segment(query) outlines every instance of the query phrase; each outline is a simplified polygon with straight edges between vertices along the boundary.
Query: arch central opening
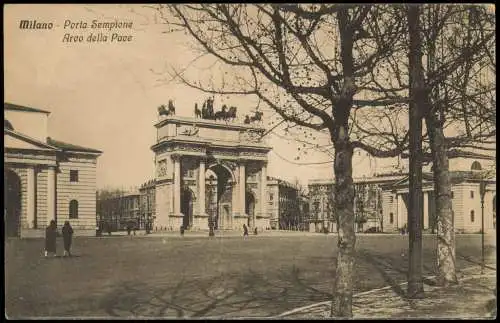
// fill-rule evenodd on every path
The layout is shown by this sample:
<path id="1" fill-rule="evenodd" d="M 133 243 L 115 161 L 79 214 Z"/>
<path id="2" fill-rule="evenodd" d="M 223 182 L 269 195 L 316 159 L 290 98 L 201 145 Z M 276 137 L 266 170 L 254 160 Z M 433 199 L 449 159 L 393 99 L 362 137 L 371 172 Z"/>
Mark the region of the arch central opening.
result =
<path id="1" fill-rule="evenodd" d="M 182 190 L 181 195 L 181 212 L 184 216 L 183 217 L 183 228 L 186 229 L 190 229 L 193 224 L 193 192 L 188 188 L 186 187 Z"/>
<path id="2" fill-rule="evenodd" d="M 248 216 L 247 224 L 250 228 L 255 226 L 255 198 L 253 193 L 248 191 L 246 191 L 245 196 L 246 200 L 245 201 L 245 212 Z"/>
<path id="3" fill-rule="evenodd" d="M 232 229 L 232 195 L 235 183 L 233 182 L 231 173 L 228 169 L 220 164 L 215 165 L 211 166 L 207 169 L 205 174 L 206 196 L 206 201 L 207 213 L 214 221 L 215 229 Z"/>
<path id="4" fill-rule="evenodd" d="M 18 175 L 14 171 L 6 169 L 8 170 L 4 170 L 4 199 L 5 203 L 4 208 L 4 219 L 5 237 L 19 237 L 20 233 L 21 204 L 21 181 Z"/>

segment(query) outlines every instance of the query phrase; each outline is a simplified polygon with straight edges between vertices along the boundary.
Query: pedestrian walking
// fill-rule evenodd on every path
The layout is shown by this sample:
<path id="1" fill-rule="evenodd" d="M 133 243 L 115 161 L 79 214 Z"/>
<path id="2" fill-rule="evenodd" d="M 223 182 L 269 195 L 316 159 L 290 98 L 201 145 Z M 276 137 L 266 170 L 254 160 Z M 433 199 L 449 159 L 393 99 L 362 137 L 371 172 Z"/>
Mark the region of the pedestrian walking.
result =
<path id="1" fill-rule="evenodd" d="M 209 233 L 209 237 L 211 237 L 215 236 L 215 231 L 214 233 L 215 225 L 215 220 L 213 216 L 210 216 L 208 219 Z"/>
<path id="2" fill-rule="evenodd" d="M 71 226 L 69 221 L 65 221 L 64 225 L 62 229 L 62 233 L 64 246 L 64 256 L 71 256 L 71 246 L 72 242 L 73 230 Z"/>
<path id="3" fill-rule="evenodd" d="M 256 226 L 254 230 L 254 235 L 257 235 L 258 234 L 258 230 Z"/>
<path id="4" fill-rule="evenodd" d="M 248 228 L 245 223 L 244 225 L 243 223 L 243 231 L 244 231 L 243 235 L 246 240 L 246 237 L 248 237 Z"/>
<path id="5" fill-rule="evenodd" d="M 49 225 L 46 229 L 45 242 L 45 257 L 47 257 L 49 253 L 53 253 L 54 256 L 56 256 L 56 250 L 57 230 L 57 225 L 55 220 L 51 220 L 50 224 Z"/>
<path id="6" fill-rule="evenodd" d="M 181 236 L 185 236 L 184 235 L 185 230 L 183 225 L 181 225 L 180 228 L 180 232 Z"/>

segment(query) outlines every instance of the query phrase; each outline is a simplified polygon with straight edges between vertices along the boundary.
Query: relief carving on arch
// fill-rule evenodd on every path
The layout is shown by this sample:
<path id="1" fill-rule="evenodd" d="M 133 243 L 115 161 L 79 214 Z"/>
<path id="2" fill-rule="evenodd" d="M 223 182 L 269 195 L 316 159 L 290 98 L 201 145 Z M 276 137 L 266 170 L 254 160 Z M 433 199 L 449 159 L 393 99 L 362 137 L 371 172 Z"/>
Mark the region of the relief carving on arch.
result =
<path id="1" fill-rule="evenodd" d="M 224 161 L 223 163 L 229 168 L 233 171 L 236 170 L 237 166 L 237 163 L 230 161 Z"/>
<path id="2" fill-rule="evenodd" d="M 162 177 L 167 175 L 167 161 L 165 160 L 161 160 L 158 162 L 157 169 L 157 177 Z"/>
<path id="3" fill-rule="evenodd" d="M 240 133 L 240 141 L 243 142 L 258 143 L 260 142 L 262 137 L 260 133 L 256 131 L 250 129 Z"/>

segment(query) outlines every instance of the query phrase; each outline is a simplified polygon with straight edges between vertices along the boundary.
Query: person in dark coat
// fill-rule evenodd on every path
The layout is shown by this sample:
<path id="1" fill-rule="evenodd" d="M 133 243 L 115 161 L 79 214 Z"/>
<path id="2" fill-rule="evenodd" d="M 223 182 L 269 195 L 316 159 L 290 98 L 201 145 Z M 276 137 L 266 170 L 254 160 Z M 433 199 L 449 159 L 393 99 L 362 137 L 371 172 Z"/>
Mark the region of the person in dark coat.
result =
<path id="1" fill-rule="evenodd" d="M 248 235 L 248 228 L 245 223 L 244 225 L 243 223 L 243 228 L 244 232 L 243 235 L 245 239 Z"/>
<path id="2" fill-rule="evenodd" d="M 64 225 L 62 229 L 62 233 L 64 245 L 64 256 L 71 256 L 71 246 L 72 242 L 73 230 L 69 222 L 70 221 L 65 221 Z"/>
<path id="3" fill-rule="evenodd" d="M 51 220 L 50 224 L 49 225 L 46 229 L 45 242 L 45 257 L 47 257 L 49 253 L 53 253 L 55 257 L 56 255 L 56 250 L 57 230 L 57 225 L 55 221 L 56 220 Z"/>

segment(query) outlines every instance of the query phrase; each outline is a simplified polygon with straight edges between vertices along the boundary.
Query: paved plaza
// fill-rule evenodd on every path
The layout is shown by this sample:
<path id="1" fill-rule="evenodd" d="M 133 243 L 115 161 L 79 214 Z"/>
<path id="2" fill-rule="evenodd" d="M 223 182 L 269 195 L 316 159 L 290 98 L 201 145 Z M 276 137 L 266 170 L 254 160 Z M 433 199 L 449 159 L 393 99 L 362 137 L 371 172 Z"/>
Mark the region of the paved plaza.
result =
<path id="1" fill-rule="evenodd" d="M 251 317 L 265 317 L 276 316 L 296 308 L 329 300 L 332 294 L 337 240 L 336 235 L 299 233 L 264 233 L 244 239 L 236 234 L 219 235 L 213 238 L 188 232 L 183 238 L 176 234 L 156 234 L 144 236 L 142 232 L 135 236 L 76 237 L 74 241 L 74 258 L 43 258 L 43 239 L 8 239 L 5 246 L 6 296 L 6 312 L 9 318 L 32 317 Z M 358 293 L 388 286 L 395 286 L 406 281 L 408 236 L 375 234 L 358 236 L 354 293 Z M 481 235 L 457 235 L 457 267 L 461 271 L 477 268 L 481 258 Z M 435 236 L 424 235 L 424 275 L 433 275 L 436 244 Z M 486 235 L 486 260 L 492 266 L 496 261 L 495 236 Z M 58 241 L 58 252 L 62 255 L 62 241 Z"/>

